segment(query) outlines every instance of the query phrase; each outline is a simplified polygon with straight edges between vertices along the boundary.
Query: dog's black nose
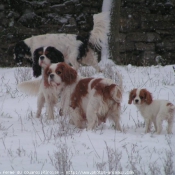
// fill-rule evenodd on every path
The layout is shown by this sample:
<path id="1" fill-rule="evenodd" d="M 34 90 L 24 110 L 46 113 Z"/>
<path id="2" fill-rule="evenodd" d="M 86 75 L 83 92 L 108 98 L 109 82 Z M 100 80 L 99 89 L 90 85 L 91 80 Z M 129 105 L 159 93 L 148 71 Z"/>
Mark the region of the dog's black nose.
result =
<path id="1" fill-rule="evenodd" d="M 40 56 L 40 58 L 39 56 L 40 60 L 44 60 L 44 56 Z"/>
<path id="2" fill-rule="evenodd" d="M 140 101 L 137 99 L 136 98 L 135 103 L 138 103 Z"/>
<path id="3" fill-rule="evenodd" d="M 50 79 L 53 79 L 54 78 L 54 74 L 50 74 Z"/>

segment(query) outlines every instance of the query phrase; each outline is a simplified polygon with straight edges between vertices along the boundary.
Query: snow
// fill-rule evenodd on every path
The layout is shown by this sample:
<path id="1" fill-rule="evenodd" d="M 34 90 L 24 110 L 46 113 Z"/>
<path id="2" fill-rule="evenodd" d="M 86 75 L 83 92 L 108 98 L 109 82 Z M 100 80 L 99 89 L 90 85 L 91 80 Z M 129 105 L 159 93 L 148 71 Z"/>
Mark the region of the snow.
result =
<path id="1" fill-rule="evenodd" d="M 128 105 L 128 98 L 130 90 L 134 88 L 147 88 L 153 95 L 154 99 L 166 99 L 175 104 L 175 74 L 172 65 L 166 66 L 135 67 L 131 65 L 123 66 L 117 66 L 111 61 L 106 59 L 108 53 L 103 49 L 102 60 L 99 64 L 104 71 L 101 73 L 96 73 L 94 69 L 90 67 L 82 67 L 78 72 L 85 76 L 103 77 L 112 78 L 117 84 L 116 70 L 122 75 L 124 89 L 123 96 L 121 118 L 121 123 L 123 132 L 119 132 L 114 130 L 112 123 L 108 122 L 100 126 L 93 131 L 80 130 L 69 124 L 66 117 L 62 117 L 58 115 L 58 109 L 55 109 L 56 119 L 50 121 L 46 120 L 45 107 L 40 118 L 35 118 L 37 98 L 32 96 L 25 95 L 17 90 L 17 83 L 32 78 L 32 68 L 0 68 L 0 174 L 85 174 L 140 174 L 159 174 L 163 175 L 170 174 L 175 174 L 175 156 L 174 152 L 175 138 L 175 127 L 173 127 L 173 134 L 167 136 L 166 129 L 166 122 L 163 123 L 163 130 L 161 134 L 157 135 L 152 127 L 152 133 L 144 134 L 144 120 L 134 105 Z M 109 11 L 111 0 L 104 0 L 103 11 Z"/>
<path id="2" fill-rule="evenodd" d="M 45 108 L 42 113 L 42 118 L 39 119 L 35 118 L 36 106 L 36 102 L 37 98 L 25 95 L 17 90 L 17 84 L 16 71 L 21 73 L 26 70 L 32 72 L 30 68 L 20 68 L 24 71 L 19 71 L 19 68 L 0 68 L 0 141 L 0 171 L 3 175 L 3 171 L 11 171 L 16 174 L 21 172 L 25 174 L 34 173 L 50 174 L 57 171 L 64 172 L 64 165 L 68 168 L 66 171 L 72 170 L 66 173 L 74 173 L 83 174 L 83 171 L 89 172 L 98 171 L 104 171 L 109 172 L 113 170 L 122 170 L 122 172 L 131 172 L 143 171 L 142 169 L 149 174 L 151 171 L 151 166 L 158 169 L 162 174 L 166 174 L 164 171 L 166 161 L 171 162 L 175 157 L 173 148 L 175 144 L 175 127 L 173 127 L 173 135 L 167 135 L 166 130 L 166 122 L 163 123 L 163 130 L 161 134 L 157 135 L 152 127 L 152 133 L 144 134 L 144 120 L 134 105 L 128 105 L 128 99 L 129 91 L 134 88 L 146 88 L 152 92 L 154 98 L 171 100 L 170 101 L 175 104 L 175 74 L 172 65 L 166 66 L 136 67 L 131 65 L 125 66 L 117 66 L 109 60 L 102 60 L 99 64 L 105 73 L 97 73 L 90 67 L 84 67 L 80 69 L 80 73 L 96 77 L 113 77 L 117 83 L 114 75 L 115 71 L 119 71 L 122 76 L 124 89 L 122 105 L 121 122 L 123 132 L 115 131 L 110 122 L 102 125 L 93 131 L 80 130 L 69 124 L 65 118 L 61 118 L 56 112 L 57 116 L 54 121 L 46 121 Z M 66 156 L 68 161 L 65 164 L 61 163 Z M 115 164 L 118 157 L 118 165 Z M 112 169 L 113 165 L 116 169 Z M 175 167 L 175 162 L 172 166 Z"/>

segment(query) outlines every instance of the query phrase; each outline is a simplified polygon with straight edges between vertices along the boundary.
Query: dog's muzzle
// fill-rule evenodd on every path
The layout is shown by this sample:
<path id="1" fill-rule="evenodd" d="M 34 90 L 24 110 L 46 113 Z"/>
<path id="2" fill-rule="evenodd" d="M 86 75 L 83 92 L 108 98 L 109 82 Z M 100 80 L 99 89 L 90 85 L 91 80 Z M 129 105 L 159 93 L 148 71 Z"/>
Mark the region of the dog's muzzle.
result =
<path id="1" fill-rule="evenodd" d="M 54 74 L 50 74 L 49 77 L 50 75 L 50 80 L 53 80 L 54 78 Z"/>
<path id="2" fill-rule="evenodd" d="M 137 100 L 136 98 L 134 102 L 136 103 L 134 104 L 136 104 L 140 103 L 139 102 L 138 98 Z"/>
<path id="3" fill-rule="evenodd" d="M 45 57 L 44 56 L 40 56 L 39 58 L 40 60 L 44 60 Z"/>

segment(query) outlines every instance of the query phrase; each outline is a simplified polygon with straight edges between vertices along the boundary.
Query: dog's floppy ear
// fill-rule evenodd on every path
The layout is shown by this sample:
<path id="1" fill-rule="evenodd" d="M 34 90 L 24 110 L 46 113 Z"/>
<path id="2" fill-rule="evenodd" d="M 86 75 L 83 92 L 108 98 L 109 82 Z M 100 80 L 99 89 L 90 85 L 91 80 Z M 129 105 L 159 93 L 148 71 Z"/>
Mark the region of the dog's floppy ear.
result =
<path id="1" fill-rule="evenodd" d="M 44 85 L 46 88 L 50 87 L 50 85 L 48 81 L 48 78 L 50 74 L 50 67 L 48 65 L 44 70 Z"/>
<path id="2" fill-rule="evenodd" d="M 41 67 L 39 65 L 39 60 L 40 54 L 38 53 L 44 49 L 41 47 L 39 48 L 34 51 L 33 62 L 32 69 L 33 67 L 33 76 L 36 77 L 40 76 L 41 74 Z"/>
<path id="3" fill-rule="evenodd" d="M 50 58 L 52 63 L 64 62 L 64 57 L 62 53 L 63 52 L 61 52 L 54 47 L 50 46 L 46 48 L 49 50 L 49 55 L 50 53 L 49 58 Z"/>
<path id="4" fill-rule="evenodd" d="M 133 99 L 133 97 L 136 93 L 136 89 L 134 89 L 130 91 L 129 96 L 128 104 L 131 104 Z"/>
<path id="5" fill-rule="evenodd" d="M 145 89 L 143 89 L 145 94 L 145 102 L 149 105 L 152 103 L 153 99 L 152 98 L 152 94 L 148 91 Z"/>
<path id="6" fill-rule="evenodd" d="M 75 70 L 71 67 L 65 63 L 63 62 L 64 63 L 59 63 L 57 67 L 56 72 L 59 72 L 59 75 L 64 83 L 68 85 L 69 85 L 75 82 L 76 78 L 77 78 L 77 74 L 76 70 Z"/>

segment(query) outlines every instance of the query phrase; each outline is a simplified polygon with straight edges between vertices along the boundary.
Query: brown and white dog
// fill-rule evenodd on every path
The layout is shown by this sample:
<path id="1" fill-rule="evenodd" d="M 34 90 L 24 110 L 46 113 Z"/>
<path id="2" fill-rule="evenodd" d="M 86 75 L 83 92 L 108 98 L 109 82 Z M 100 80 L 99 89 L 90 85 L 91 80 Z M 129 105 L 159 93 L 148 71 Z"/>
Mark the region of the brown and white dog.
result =
<path id="1" fill-rule="evenodd" d="M 146 127 L 145 128 L 145 133 L 146 133 L 150 132 L 150 128 L 153 121 L 153 123 L 157 134 L 160 134 L 162 130 L 162 124 L 163 120 L 167 120 L 168 124 L 167 130 L 168 134 L 172 134 L 173 120 L 175 112 L 175 106 L 170 102 L 166 100 L 153 100 L 152 95 L 150 92 L 145 89 L 132 89 L 129 95 L 129 99 L 128 104 L 131 104 L 133 101 L 133 105 L 134 103 L 138 109 L 143 117 L 144 118 Z"/>
<path id="2" fill-rule="evenodd" d="M 45 103 L 46 103 L 46 112 L 48 116 L 47 118 L 50 119 L 54 119 L 54 108 L 58 102 L 59 92 L 59 90 L 57 86 L 52 86 L 46 87 L 44 83 L 44 74 L 43 76 L 44 71 L 43 70 L 51 64 L 53 63 L 64 62 L 64 57 L 62 53 L 60 51 L 53 47 L 49 46 L 50 47 L 42 47 L 35 50 L 34 55 L 33 74 L 36 78 L 37 77 L 42 73 L 42 79 L 37 79 L 23 82 L 18 85 L 18 89 L 30 95 L 36 95 L 38 96 L 37 101 L 37 111 L 36 116 L 37 118 L 40 117 L 42 109 Z"/>
<path id="3" fill-rule="evenodd" d="M 120 114 L 122 95 L 122 89 L 121 85 L 116 85 L 112 80 L 103 78 L 86 78 L 78 76 L 77 71 L 68 65 L 64 63 L 56 63 L 58 64 L 53 64 L 45 70 L 45 79 L 44 77 L 46 87 L 55 86 L 60 90 L 61 96 L 61 108 L 64 115 L 70 115 L 72 124 L 79 128 L 84 128 L 84 124 L 87 123 L 87 129 L 93 129 L 101 123 L 106 121 L 107 118 L 112 119 L 115 124 L 115 128 L 121 132 L 120 119 Z"/>

